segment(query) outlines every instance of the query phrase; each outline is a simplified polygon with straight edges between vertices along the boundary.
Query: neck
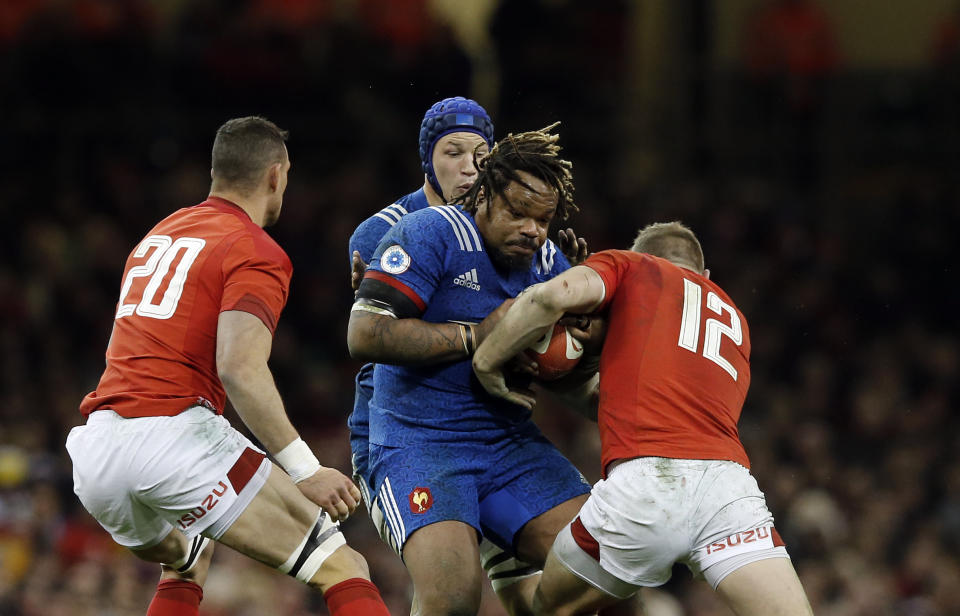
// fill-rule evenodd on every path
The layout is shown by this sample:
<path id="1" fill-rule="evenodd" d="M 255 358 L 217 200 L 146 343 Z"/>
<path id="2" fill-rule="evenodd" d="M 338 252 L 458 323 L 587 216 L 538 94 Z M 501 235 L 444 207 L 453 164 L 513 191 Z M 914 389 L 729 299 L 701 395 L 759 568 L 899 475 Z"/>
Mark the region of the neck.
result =
<path id="1" fill-rule="evenodd" d="M 445 201 L 434 189 L 430 184 L 429 181 L 425 181 L 423 187 L 428 204 L 431 206 L 447 205 Z"/>
<path id="2" fill-rule="evenodd" d="M 673 260 L 672 263 L 680 268 L 687 269 L 696 273 L 703 276 L 703 271 L 699 270 L 696 266 L 686 262 L 677 260 Z"/>
<path id="3" fill-rule="evenodd" d="M 233 203 L 245 211 L 254 223 L 261 227 L 264 227 L 264 222 L 266 206 L 262 199 L 252 196 L 242 194 L 231 190 L 211 189 L 209 196 L 215 197 L 229 201 Z"/>

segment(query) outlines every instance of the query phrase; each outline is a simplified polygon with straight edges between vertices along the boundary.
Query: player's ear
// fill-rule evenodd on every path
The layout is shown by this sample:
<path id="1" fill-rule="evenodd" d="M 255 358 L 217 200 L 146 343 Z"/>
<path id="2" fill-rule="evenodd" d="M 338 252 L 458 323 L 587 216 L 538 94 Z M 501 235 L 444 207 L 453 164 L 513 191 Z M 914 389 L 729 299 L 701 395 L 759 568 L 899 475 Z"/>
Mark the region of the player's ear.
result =
<path id="1" fill-rule="evenodd" d="M 477 192 L 475 199 L 476 199 L 476 204 L 475 211 L 479 211 L 480 208 L 484 205 L 486 200 L 485 195 L 484 188 L 480 187 Z"/>
<path id="2" fill-rule="evenodd" d="M 273 192 L 277 191 L 280 185 L 281 169 L 283 163 L 275 163 L 268 168 L 268 183 L 271 190 Z"/>

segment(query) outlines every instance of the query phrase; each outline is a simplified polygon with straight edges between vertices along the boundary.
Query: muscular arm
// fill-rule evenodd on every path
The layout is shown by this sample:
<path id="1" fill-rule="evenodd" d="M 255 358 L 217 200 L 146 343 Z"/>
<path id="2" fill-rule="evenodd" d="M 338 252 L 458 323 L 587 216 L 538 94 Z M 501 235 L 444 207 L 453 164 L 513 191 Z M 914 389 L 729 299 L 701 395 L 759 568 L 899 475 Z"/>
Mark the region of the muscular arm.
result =
<path id="1" fill-rule="evenodd" d="M 267 362 L 272 348 L 272 334 L 260 319 L 250 313 L 239 311 L 227 311 L 221 313 L 218 321 L 216 362 L 219 375 L 228 396 L 244 423 L 269 451 L 275 454 L 300 436 L 288 419 Z"/>
<path id="2" fill-rule="evenodd" d="M 593 269 L 583 266 L 576 266 L 550 281 L 533 286 L 519 296 L 507 313 L 479 347 L 473 359 L 473 367 L 480 381 L 491 394 L 503 397 L 529 408 L 533 406 L 534 400 L 528 396 L 508 390 L 503 379 L 502 367 L 508 360 L 527 347 L 566 313 L 588 313 L 597 308 L 604 298 L 604 287 L 602 279 Z"/>
<path id="3" fill-rule="evenodd" d="M 348 348 L 353 358 L 371 362 L 404 365 L 422 365 L 462 360 L 468 357 L 460 331 L 460 326 L 454 323 L 431 323 L 414 318 L 397 319 L 387 315 L 357 310 L 352 310 L 348 326 Z"/>
<path id="4" fill-rule="evenodd" d="M 228 396 L 244 423 L 274 456 L 299 439 L 298 433 L 288 418 L 268 365 L 268 360 L 272 346 L 272 333 L 257 316 L 241 311 L 225 311 L 220 314 L 218 322 L 216 363 L 219 376 Z M 317 471 L 299 480 L 297 486 L 303 494 L 325 510 L 334 521 L 346 519 L 359 503 L 360 493 L 348 478 L 335 469 L 321 467 Z"/>
<path id="5" fill-rule="evenodd" d="M 379 363 L 402 365 L 427 365 L 450 361 L 458 361 L 469 358 L 470 354 L 465 347 L 460 325 L 456 323 L 433 323 L 414 318 L 399 318 L 354 307 L 348 325 L 348 346 L 352 358 Z M 472 326 L 466 326 L 472 338 L 472 349 L 476 349 L 508 311 L 515 300 L 511 298 L 506 300 L 479 323 Z"/>

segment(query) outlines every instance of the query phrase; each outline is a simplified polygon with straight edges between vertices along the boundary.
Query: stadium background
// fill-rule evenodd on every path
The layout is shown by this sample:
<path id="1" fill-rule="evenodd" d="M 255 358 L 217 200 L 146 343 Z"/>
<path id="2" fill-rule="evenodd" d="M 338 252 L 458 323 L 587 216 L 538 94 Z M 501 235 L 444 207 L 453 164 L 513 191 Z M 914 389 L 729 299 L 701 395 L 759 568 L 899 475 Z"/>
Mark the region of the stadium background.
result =
<path id="1" fill-rule="evenodd" d="M 296 266 L 291 298 L 277 333 L 272 365 L 291 417 L 326 464 L 349 468 L 346 422 L 356 364 L 343 344 L 349 305 L 347 238 L 359 221 L 421 183 L 415 139 L 421 115 L 438 98 L 464 93 L 482 102 L 494 117 L 497 137 L 559 121 L 565 153 L 574 162 L 580 212 L 569 221 L 595 250 L 626 245 L 639 225 L 680 218 L 700 235 L 714 277 L 735 299 L 753 327 L 753 383 L 741 426 L 743 440 L 818 615 L 960 615 L 960 433 L 956 414 L 958 360 L 953 235 L 958 221 L 957 138 L 960 131 L 960 12 L 953 0 L 795 2 L 740 0 L 500 0 L 4 0 L 0 5 L 0 255 L 0 615 L 142 615 L 158 573 L 113 545 L 73 498 L 64 437 L 81 419 L 75 407 L 99 375 L 125 255 L 146 230 L 169 211 L 201 201 L 208 187 L 209 148 L 216 128 L 228 117 L 262 113 L 290 131 L 293 166 L 283 217 L 272 231 Z M 214 562 L 201 611 L 208 616 L 324 613 L 323 602 L 296 583 L 220 548 Z M 394 614 L 409 609 L 409 581 L 399 561 L 377 541 L 364 514 L 347 521 L 344 532 L 364 555 Z M 542 426 L 592 480 L 598 476 L 596 439 L 590 426 L 550 405 L 537 414 Z M 678 568 L 652 614 L 727 615 L 686 571 Z M 482 614 L 502 613 L 488 592 Z"/>

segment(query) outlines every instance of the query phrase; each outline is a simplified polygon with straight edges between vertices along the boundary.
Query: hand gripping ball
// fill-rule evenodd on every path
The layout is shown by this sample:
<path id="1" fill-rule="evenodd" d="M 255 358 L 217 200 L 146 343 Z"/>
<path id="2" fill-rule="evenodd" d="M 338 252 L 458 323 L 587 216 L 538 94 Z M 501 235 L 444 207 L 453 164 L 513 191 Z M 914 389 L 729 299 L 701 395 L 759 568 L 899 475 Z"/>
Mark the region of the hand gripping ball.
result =
<path id="1" fill-rule="evenodd" d="M 583 345 L 573 337 L 567 328 L 556 323 L 553 328 L 524 351 L 525 355 L 537 363 L 539 370 L 539 380 L 550 381 L 558 379 L 572 371 L 583 355 Z"/>

